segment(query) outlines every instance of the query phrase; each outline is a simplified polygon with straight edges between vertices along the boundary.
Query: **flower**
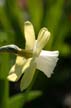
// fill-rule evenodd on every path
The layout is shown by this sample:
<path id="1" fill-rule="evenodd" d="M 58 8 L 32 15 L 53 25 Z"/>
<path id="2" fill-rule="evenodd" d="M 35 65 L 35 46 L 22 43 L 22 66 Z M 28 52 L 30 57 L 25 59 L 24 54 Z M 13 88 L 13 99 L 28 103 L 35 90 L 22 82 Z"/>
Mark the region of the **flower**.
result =
<path id="1" fill-rule="evenodd" d="M 16 45 L 11 45 L 5 46 L 7 47 L 7 51 L 9 52 L 13 52 L 13 53 L 17 54 L 16 62 L 15 63 L 10 70 L 9 74 L 7 78 L 9 78 L 7 79 L 14 82 L 18 80 L 20 80 L 18 79 L 22 76 L 21 82 L 20 85 L 21 90 L 27 89 L 26 88 L 30 85 L 32 80 L 35 73 L 35 70 L 38 69 L 42 72 L 48 77 L 51 77 L 52 72 L 53 74 L 54 67 L 55 67 L 58 60 L 59 51 L 48 51 L 42 50 L 47 43 L 49 39 L 50 35 L 50 33 L 47 28 L 43 27 L 40 31 L 38 35 L 38 37 L 36 41 L 35 36 L 33 25 L 30 23 L 32 22 L 26 21 L 24 25 L 24 33 L 26 42 L 25 49 L 18 48 Z M 5 47 L 3 48 L 6 49 Z"/>

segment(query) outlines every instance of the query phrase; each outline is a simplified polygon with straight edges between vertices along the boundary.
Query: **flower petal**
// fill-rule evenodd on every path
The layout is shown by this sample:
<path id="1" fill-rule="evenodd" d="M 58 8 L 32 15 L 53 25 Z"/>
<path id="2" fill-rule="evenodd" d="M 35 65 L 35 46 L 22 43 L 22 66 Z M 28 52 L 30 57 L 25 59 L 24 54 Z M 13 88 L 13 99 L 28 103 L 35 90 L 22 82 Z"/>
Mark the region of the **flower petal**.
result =
<path id="1" fill-rule="evenodd" d="M 12 82 L 16 81 L 17 77 L 17 75 L 15 73 L 15 65 L 13 65 L 10 71 L 8 77 L 7 75 L 7 79 L 10 81 L 14 81 Z"/>
<path id="2" fill-rule="evenodd" d="M 48 41 L 50 36 L 50 33 L 47 28 L 42 28 L 39 33 L 38 35 L 38 39 L 37 40 L 34 48 L 34 52 L 39 55 L 40 51 L 41 53 L 42 48 L 44 48 L 44 47 Z"/>
<path id="3" fill-rule="evenodd" d="M 22 69 L 22 73 L 24 73 L 26 69 L 30 66 L 32 59 L 33 58 L 29 58 L 29 60 L 28 58 L 25 64 Z"/>
<path id="4" fill-rule="evenodd" d="M 57 51 L 46 51 L 42 50 L 42 52 L 41 52 L 39 57 L 36 58 L 37 69 L 38 69 L 43 72 L 44 72 L 44 73 L 47 77 L 51 77 L 51 73 L 52 74 L 58 60 L 58 58 L 59 52 Z"/>
<path id="5" fill-rule="evenodd" d="M 30 23 L 32 22 L 26 21 L 24 25 L 24 31 L 26 42 L 26 44 L 25 48 L 28 49 L 33 49 L 35 41 L 35 35 L 33 25 Z"/>
<path id="6" fill-rule="evenodd" d="M 29 87 L 29 85 L 30 85 L 32 80 L 35 73 L 36 65 L 32 60 L 31 63 L 27 69 L 26 69 L 21 81 L 20 87 L 21 89 L 21 91 L 27 89 L 25 88 Z"/>
<path id="7" fill-rule="evenodd" d="M 10 70 L 9 74 L 7 78 L 8 78 L 8 80 L 15 82 L 16 81 L 21 77 L 22 73 L 22 69 L 26 62 L 26 59 L 24 57 L 18 56 L 17 56 L 15 65 L 13 65 L 13 66 Z"/>

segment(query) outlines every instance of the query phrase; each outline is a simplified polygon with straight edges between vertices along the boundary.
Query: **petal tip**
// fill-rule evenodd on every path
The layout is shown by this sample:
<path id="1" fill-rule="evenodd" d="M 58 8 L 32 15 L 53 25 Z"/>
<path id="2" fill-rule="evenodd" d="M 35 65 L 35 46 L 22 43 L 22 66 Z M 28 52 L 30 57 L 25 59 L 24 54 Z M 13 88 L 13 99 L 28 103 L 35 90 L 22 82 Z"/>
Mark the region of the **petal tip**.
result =
<path id="1" fill-rule="evenodd" d="M 17 81 L 17 77 L 15 73 L 10 74 L 12 75 L 8 75 L 7 79 L 10 81 L 14 82 Z"/>
<path id="2" fill-rule="evenodd" d="M 44 27 L 41 29 L 48 33 L 49 37 L 51 34 L 49 31 L 46 27 L 45 27 Z"/>
<path id="3" fill-rule="evenodd" d="M 28 25 L 32 23 L 30 21 L 26 21 L 25 24 Z"/>

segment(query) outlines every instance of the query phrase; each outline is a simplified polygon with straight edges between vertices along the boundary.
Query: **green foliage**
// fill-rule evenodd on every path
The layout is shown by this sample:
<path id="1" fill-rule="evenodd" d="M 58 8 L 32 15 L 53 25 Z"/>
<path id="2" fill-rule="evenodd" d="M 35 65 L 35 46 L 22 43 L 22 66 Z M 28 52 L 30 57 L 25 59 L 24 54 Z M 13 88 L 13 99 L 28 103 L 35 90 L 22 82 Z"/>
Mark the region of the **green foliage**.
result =
<path id="1" fill-rule="evenodd" d="M 65 0 L 44 0 L 27 0 L 27 4 L 26 8 L 28 9 L 27 12 L 29 17 L 31 21 L 35 27 L 36 33 L 37 35 L 37 33 L 42 26 L 45 26 L 50 30 L 51 34 L 51 38 L 45 48 L 48 50 L 48 49 L 53 50 L 59 50 L 60 52 L 60 56 L 67 57 L 71 54 L 71 44 L 65 42 L 65 41 L 68 37 L 71 39 L 70 37 L 71 29 L 71 18 L 69 10 L 71 9 L 71 5 L 70 0 L 69 1 L 66 5 L 65 3 Z M 0 46 L 10 44 L 14 44 L 14 43 L 18 45 L 23 48 L 25 44 L 25 38 L 23 42 L 24 35 L 23 31 L 23 27 L 25 15 L 25 9 L 24 11 L 19 7 L 18 2 L 17 0 L 5 0 L 5 2 L 2 6 L 0 3 Z M 34 99 L 41 95 L 41 92 L 39 91 L 34 91 L 24 92 L 14 96 L 10 97 L 9 96 L 9 84 L 6 78 L 8 74 L 11 63 L 12 60 L 8 54 L 0 54 L 0 108 L 11 108 L 15 107 L 16 108 L 22 108 L 22 107 L 25 103 Z M 62 81 L 69 77 L 67 73 L 69 70 L 69 76 L 70 74 L 70 70 L 67 69 L 69 68 L 65 68 L 64 71 L 66 73 L 59 74 L 63 77 L 59 76 L 58 72 L 57 74 L 54 78 L 56 82 L 58 78 L 59 78 L 59 81 Z M 60 68 L 59 66 L 58 69 Z M 41 83 L 40 85 L 42 86 Z M 68 19 L 69 17 L 70 19 Z M 66 6 L 66 9 L 65 7 Z M 66 10 L 68 11 L 65 11 Z M 68 70 L 65 70 L 66 69 Z M 61 77 L 61 80 L 60 78 Z"/>
<path id="2" fill-rule="evenodd" d="M 39 28 L 40 29 L 42 21 L 43 15 L 43 2 L 40 0 L 28 0 L 27 5 L 28 3 L 28 8 L 29 14 L 31 18 L 31 20 L 35 27 L 35 29 L 37 32 Z"/>
<path id="3" fill-rule="evenodd" d="M 39 96 L 41 96 L 42 93 L 39 91 L 32 91 L 28 92 L 27 90 L 27 92 L 16 95 L 10 98 L 8 102 L 9 104 L 9 108 L 14 108 L 12 107 L 18 108 L 22 108 L 23 105 L 27 102 L 31 101 L 35 99 Z"/>

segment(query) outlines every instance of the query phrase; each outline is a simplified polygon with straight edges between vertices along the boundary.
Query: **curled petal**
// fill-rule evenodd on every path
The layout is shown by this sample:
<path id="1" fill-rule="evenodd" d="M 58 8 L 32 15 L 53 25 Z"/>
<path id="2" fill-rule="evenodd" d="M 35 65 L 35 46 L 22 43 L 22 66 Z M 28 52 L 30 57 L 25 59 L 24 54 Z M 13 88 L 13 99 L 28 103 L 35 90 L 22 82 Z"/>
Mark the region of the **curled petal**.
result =
<path id="1" fill-rule="evenodd" d="M 26 42 L 26 44 L 25 48 L 28 49 L 33 49 L 35 41 L 35 35 L 33 25 L 30 23 L 32 22 L 26 21 L 24 25 L 24 31 Z"/>
<path id="2" fill-rule="evenodd" d="M 46 51 L 42 50 L 42 51 L 39 56 L 39 57 L 36 58 L 37 69 L 38 69 L 44 73 L 47 77 L 51 77 L 51 73 L 52 74 L 58 60 L 58 59 L 59 52 L 57 51 Z"/>
<path id="3" fill-rule="evenodd" d="M 50 33 L 47 28 L 42 28 L 39 33 L 38 36 L 38 38 L 35 44 L 34 48 L 34 52 L 37 53 L 38 56 L 41 51 L 43 47 L 44 49 L 44 47 L 48 41 L 50 36 Z"/>
<path id="4" fill-rule="evenodd" d="M 13 53 L 17 55 L 20 50 L 21 52 L 21 49 L 17 46 L 13 44 L 9 45 L 7 45 L 0 47 L 0 53 L 3 52 L 4 53 L 5 52 L 9 53 Z"/>

